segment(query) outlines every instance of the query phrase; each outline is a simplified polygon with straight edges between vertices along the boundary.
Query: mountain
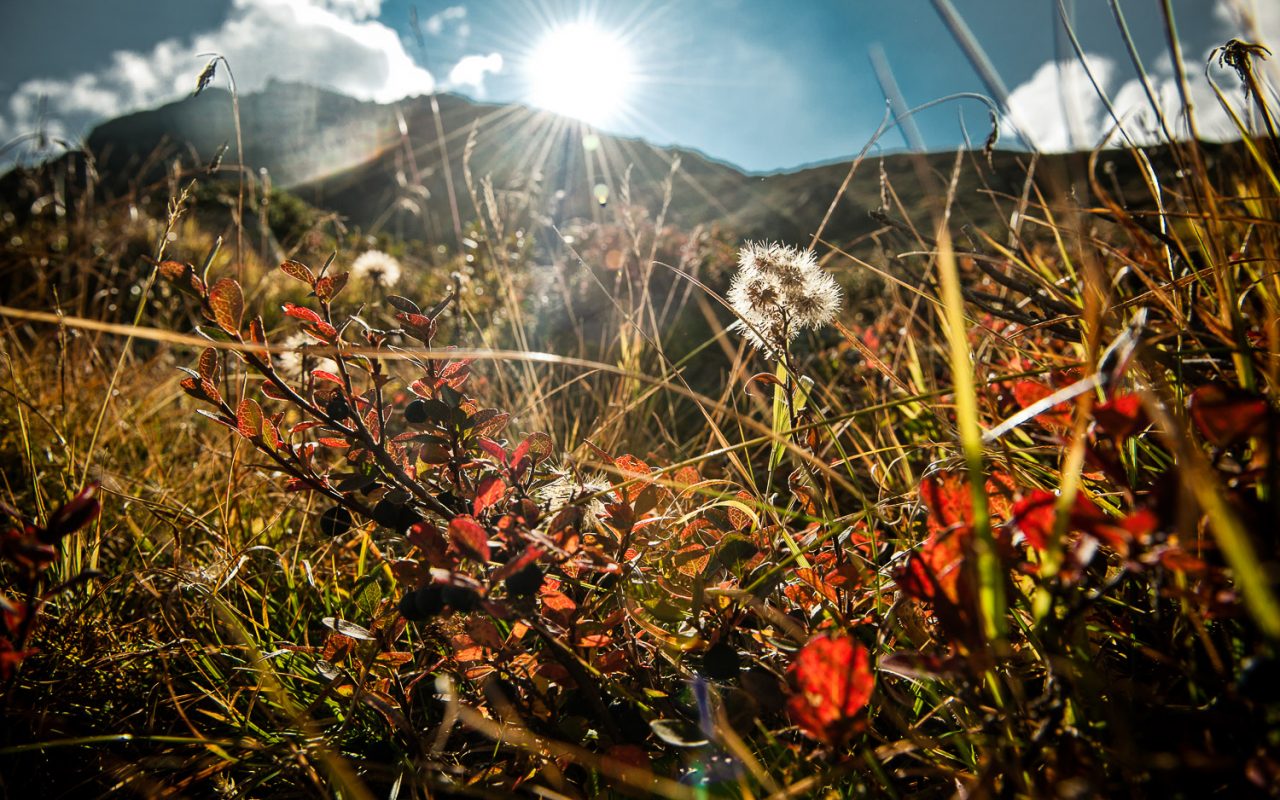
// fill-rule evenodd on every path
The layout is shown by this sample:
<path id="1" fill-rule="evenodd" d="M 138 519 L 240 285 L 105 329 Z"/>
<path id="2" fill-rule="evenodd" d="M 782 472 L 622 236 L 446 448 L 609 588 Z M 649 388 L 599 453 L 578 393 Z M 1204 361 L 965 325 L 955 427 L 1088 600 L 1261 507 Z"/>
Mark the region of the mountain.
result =
<path id="1" fill-rule="evenodd" d="M 320 208 L 333 210 L 364 230 L 385 229 L 430 241 L 452 242 L 454 207 L 463 223 L 478 216 L 471 192 L 483 197 L 486 183 L 504 213 L 515 206 L 554 224 L 577 218 L 614 219 L 619 206 L 639 207 L 656 217 L 671 182 L 667 221 L 682 227 L 717 223 L 742 238 L 765 237 L 807 244 L 850 171 L 847 161 L 764 175 L 749 173 L 691 150 L 658 147 L 643 141 L 594 132 L 576 121 L 517 105 L 488 105 L 448 93 L 377 105 L 306 85 L 273 82 L 262 91 L 238 98 L 240 133 L 250 187 L 266 179 Z M 219 175 L 234 178 L 237 139 L 233 97 L 213 88 L 200 95 L 105 122 L 92 131 L 87 141 L 104 193 L 118 195 L 162 182 L 177 161 L 186 170 L 202 170 L 224 152 Z M 953 152 L 922 155 L 900 154 L 866 159 L 834 209 L 825 233 L 833 242 L 848 243 L 882 226 L 868 213 L 882 206 L 883 186 L 893 187 L 890 209 L 900 203 L 916 220 L 941 211 L 956 157 Z M 963 223 L 994 229 L 1007 219 L 1009 203 L 993 203 L 992 194 L 1018 197 L 1023 191 L 1029 154 L 996 150 L 989 164 L 980 152 L 964 154 L 952 215 Z M 1082 173 L 1085 155 L 1040 157 L 1036 174 L 1061 188 L 1070 185 L 1065 176 Z M 1127 154 L 1103 153 L 1109 175 L 1133 198 L 1142 197 L 1140 176 Z M 0 202 L 22 199 L 13 173 L 0 180 Z M 1151 155 L 1159 171 L 1172 168 L 1167 154 L 1157 150 Z"/>

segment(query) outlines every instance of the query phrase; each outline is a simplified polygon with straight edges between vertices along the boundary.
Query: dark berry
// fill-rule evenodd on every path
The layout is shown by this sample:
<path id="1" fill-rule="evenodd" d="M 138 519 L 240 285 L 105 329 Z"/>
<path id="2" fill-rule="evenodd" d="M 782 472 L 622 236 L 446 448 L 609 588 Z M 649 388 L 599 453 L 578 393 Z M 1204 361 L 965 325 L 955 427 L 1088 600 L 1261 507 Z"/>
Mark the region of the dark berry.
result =
<path id="1" fill-rule="evenodd" d="M 386 499 L 382 499 L 377 502 L 372 510 L 374 520 L 381 526 L 391 528 L 395 528 L 399 520 L 401 511 L 403 506 Z"/>
<path id="2" fill-rule="evenodd" d="M 443 602 L 457 612 L 466 612 L 475 610 L 480 604 L 480 594 L 472 588 L 462 586 L 446 585 L 443 589 Z"/>
<path id="3" fill-rule="evenodd" d="M 418 614 L 416 598 L 416 590 L 407 593 L 400 599 L 398 607 L 400 613 L 405 619 L 412 620 L 418 619 Z"/>
<path id="4" fill-rule="evenodd" d="M 405 503 L 399 503 L 383 498 L 373 507 L 373 518 L 380 525 L 402 533 L 408 530 L 413 524 L 422 521 L 422 517 L 410 506 Z"/>
<path id="5" fill-rule="evenodd" d="M 326 404 L 325 410 L 327 415 L 331 418 L 337 421 L 341 421 L 350 417 L 350 408 L 345 398 L 340 395 L 335 395 Z"/>
<path id="6" fill-rule="evenodd" d="M 412 424 L 421 424 L 426 422 L 428 418 L 427 403 L 421 399 L 416 399 L 408 404 L 404 410 L 404 414 L 406 421 Z"/>
<path id="7" fill-rule="evenodd" d="M 402 533 L 406 532 L 415 524 L 424 521 L 422 516 L 410 506 L 406 505 L 401 507 L 396 519 L 395 529 Z"/>
<path id="8" fill-rule="evenodd" d="M 399 606 L 400 613 L 408 620 L 424 620 L 437 615 L 444 609 L 444 587 L 440 584 L 432 583 L 425 587 L 407 593 L 401 600 Z"/>
<path id="9" fill-rule="evenodd" d="M 529 564 L 506 578 L 505 583 L 507 591 L 511 596 L 520 597 L 526 597 L 535 594 L 544 582 L 544 574 L 542 569 L 535 564 Z"/>
<path id="10" fill-rule="evenodd" d="M 353 520 L 351 513 L 344 506 L 333 506 L 323 513 L 320 520 L 321 531 L 328 537 L 336 537 L 345 533 L 351 528 Z"/>
<path id="11" fill-rule="evenodd" d="M 703 671 L 709 677 L 716 680 L 729 680 L 734 678 L 738 675 L 741 665 L 741 657 L 736 648 L 726 642 L 722 641 L 712 646 L 703 656 Z"/>

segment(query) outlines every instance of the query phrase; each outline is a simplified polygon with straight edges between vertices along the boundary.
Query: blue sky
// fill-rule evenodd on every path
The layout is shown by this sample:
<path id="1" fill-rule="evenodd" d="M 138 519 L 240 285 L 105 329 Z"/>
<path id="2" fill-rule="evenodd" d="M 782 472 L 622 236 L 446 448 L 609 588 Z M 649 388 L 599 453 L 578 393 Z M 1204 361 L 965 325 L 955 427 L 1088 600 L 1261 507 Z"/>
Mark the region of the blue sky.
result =
<path id="1" fill-rule="evenodd" d="M 749 169 L 765 171 L 846 156 L 863 146 L 884 115 L 884 99 L 868 55 L 879 46 L 909 106 L 960 92 L 987 92 L 929 0 L 404 0 L 148 0 L 5 2 L 6 25 L 0 33 L 0 141 L 40 127 L 74 140 L 99 119 L 183 96 L 205 62 L 197 54 L 211 49 L 227 54 L 242 91 L 252 91 L 271 79 L 304 80 L 382 102 L 443 87 L 496 103 L 529 100 L 528 59 L 550 27 L 588 15 L 629 50 L 636 75 L 624 112 L 601 124 L 613 132 L 691 147 Z M 1110 122 L 1056 22 L 1056 0 L 951 0 L 986 51 L 1012 97 L 1005 141 L 1014 141 L 1014 127 L 1044 150 L 1093 145 Z M 1140 130 L 1145 102 L 1106 0 L 1063 0 L 1097 79 Z M 1241 11 L 1251 11 L 1264 41 L 1280 32 L 1280 3 L 1273 0 L 1175 0 L 1173 4 L 1187 58 L 1201 64 L 1207 51 L 1243 29 Z M 1120 0 L 1141 55 L 1162 95 L 1173 92 L 1172 73 L 1156 0 Z M 987 136 L 987 111 L 973 101 L 944 104 L 916 118 L 924 144 L 934 150 L 963 142 L 962 122 L 977 143 Z M 1210 127 L 1221 125 L 1202 77 L 1194 90 Z M 882 140 L 887 149 L 906 146 L 895 133 Z M 416 10 L 421 39 L 410 30 L 411 10 Z"/>

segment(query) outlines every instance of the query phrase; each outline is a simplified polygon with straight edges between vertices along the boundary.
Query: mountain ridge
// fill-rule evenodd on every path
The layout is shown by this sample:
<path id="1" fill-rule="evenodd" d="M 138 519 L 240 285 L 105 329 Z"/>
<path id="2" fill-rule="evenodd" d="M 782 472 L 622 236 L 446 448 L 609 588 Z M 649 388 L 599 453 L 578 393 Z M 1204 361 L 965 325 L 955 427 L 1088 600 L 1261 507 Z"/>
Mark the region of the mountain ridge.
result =
<path id="1" fill-rule="evenodd" d="M 454 237 L 453 205 L 461 221 L 477 218 L 486 180 L 493 199 L 520 206 L 555 225 L 573 219 L 607 220 L 620 199 L 655 216 L 665 207 L 667 222 L 684 227 L 718 224 L 745 238 L 772 238 L 806 243 L 831 211 L 825 230 L 834 242 L 847 243 L 881 228 L 868 212 L 881 208 L 888 185 L 910 212 L 941 214 L 956 152 L 887 154 L 867 158 L 855 179 L 841 192 L 851 166 L 848 159 L 769 173 L 751 173 L 692 148 L 653 145 L 644 140 L 599 132 L 573 120 L 522 106 L 484 103 L 445 93 L 380 104 L 304 84 L 271 82 L 261 91 L 238 97 L 245 166 L 252 181 L 270 181 L 319 208 L 336 212 L 363 230 L 391 229 L 411 238 L 447 242 Z M 234 178 L 236 129 L 232 96 L 217 88 L 152 109 L 126 114 L 98 125 L 85 140 L 106 193 L 119 195 L 164 179 L 176 161 L 186 171 L 200 171 L 225 152 L 219 175 Z M 995 150 L 988 160 L 975 151 L 960 155 L 973 162 L 960 171 L 953 210 L 962 222 L 987 229 L 1006 220 L 990 195 L 1020 195 L 1031 153 Z M 1082 166 L 1084 154 L 1036 156 L 1038 174 L 1066 187 L 1069 168 Z M 1121 150 L 1101 156 L 1115 169 L 1118 185 L 1141 187 L 1138 172 Z M 12 195 L 13 172 L 0 179 L 0 199 Z M 1170 167 L 1167 153 L 1155 147 L 1152 157 L 1160 169 Z"/>

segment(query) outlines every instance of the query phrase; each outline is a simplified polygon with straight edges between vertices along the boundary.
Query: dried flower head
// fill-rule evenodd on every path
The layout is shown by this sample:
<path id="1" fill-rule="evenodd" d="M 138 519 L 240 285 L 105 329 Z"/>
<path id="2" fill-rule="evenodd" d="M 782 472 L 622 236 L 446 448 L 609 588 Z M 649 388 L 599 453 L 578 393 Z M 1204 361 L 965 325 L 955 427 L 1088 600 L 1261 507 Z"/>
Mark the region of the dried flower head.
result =
<path id="1" fill-rule="evenodd" d="M 369 250 L 360 255 L 353 263 L 350 270 L 353 280 L 367 281 L 387 287 L 392 287 L 400 280 L 402 269 L 400 262 L 395 258 L 386 253 L 376 250 Z"/>
<path id="2" fill-rule="evenodd" d="M 816 329 L 830 323 L 839 311 L 842 298 L 840 289 L 834 278 L 820 267 L 812 251 L 774 243 L 749 243 L 739 252 L 739 268 L 728 293 L 729 302 L 740 318 L 731 328 L 741 330 L 751 344 L 767 354 L 773 354 L 782 349 L 804 329 Z"/>
<path id="3" fill-rule="evenodd" d="M 301 377 L 304 367 L 304 357 L 309 356 L 305 366 L 310 369 L 319 369 L 333 373 L 337 373 L 337 364 L 331 358 L 309 354 L 310 348 L 317 346 L 316 341 L 304 333 L 297 332 L 283 340 L 279 348 L 271 347 L 276 360 L 276 365 L 283 375 L 292 378 Z"/>

